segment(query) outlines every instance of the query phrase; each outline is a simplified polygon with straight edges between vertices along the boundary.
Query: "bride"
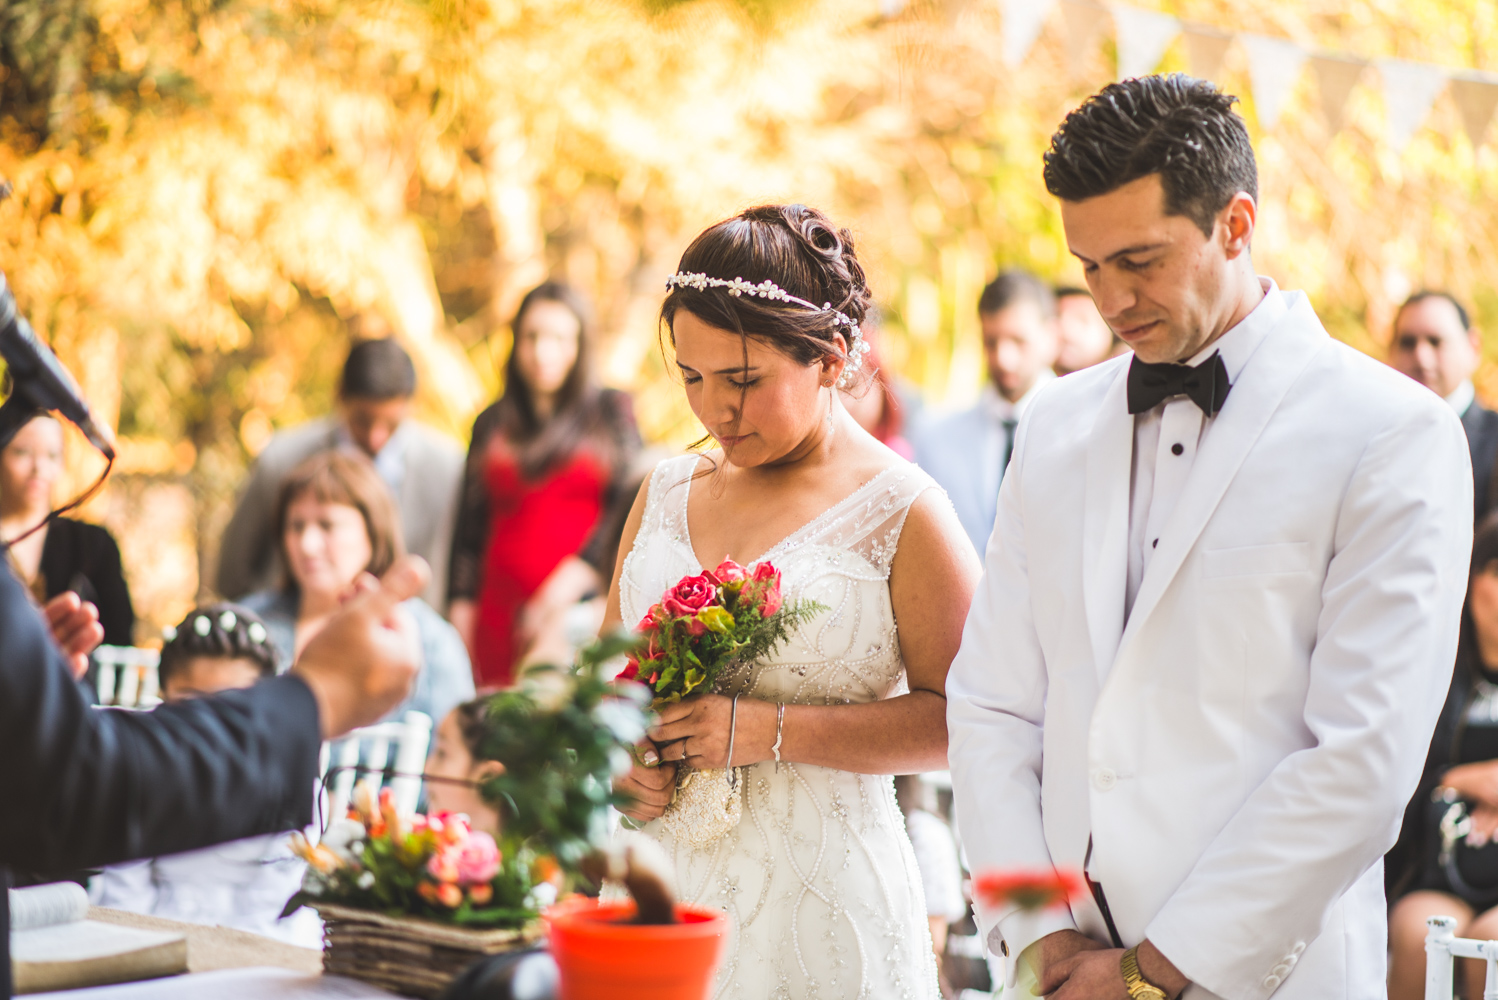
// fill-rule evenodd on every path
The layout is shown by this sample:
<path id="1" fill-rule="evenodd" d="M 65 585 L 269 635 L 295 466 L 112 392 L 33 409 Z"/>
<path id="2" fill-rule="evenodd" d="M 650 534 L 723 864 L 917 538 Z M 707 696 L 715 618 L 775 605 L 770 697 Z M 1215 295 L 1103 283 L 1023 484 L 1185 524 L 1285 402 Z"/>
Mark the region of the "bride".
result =
<path id="1" fill-rule="evenodd" d="M 721 679 L 717 691 L 665 708 L 639 765 L 617 786 L 637 800 L 625 813 L 661 842 L 674 860 L 681 899 L 726 909 L 734 929 L 715 995 L 723 1000 L 939 997 L 922 888 L 889 776 L 946 768 L 945 682 L 979 572 L 977 559 L 945 496 L 930 478 L 864 432 L 839 403 L 839 382 L 854 379 L 865 349 L 857 328 L 872 300 L 849 235 L 812 208 L 795 205 L 754 208 L 706 230 L 687 248 L 662 309 L 688 401 L 718 449 L 663 461 L 640 491 L 625 528 L 607 622 L 635 624 L 670 585 L 727 557 L 745 565 L 769 559 L 782 572 L 785 601 L 814 600 L 825 607 L 765 661 Z M 696 770 L 739 766 L 742 814 L 739 824 L 706 848 L 675 839 L 660 823 L 682 763 Z"/>

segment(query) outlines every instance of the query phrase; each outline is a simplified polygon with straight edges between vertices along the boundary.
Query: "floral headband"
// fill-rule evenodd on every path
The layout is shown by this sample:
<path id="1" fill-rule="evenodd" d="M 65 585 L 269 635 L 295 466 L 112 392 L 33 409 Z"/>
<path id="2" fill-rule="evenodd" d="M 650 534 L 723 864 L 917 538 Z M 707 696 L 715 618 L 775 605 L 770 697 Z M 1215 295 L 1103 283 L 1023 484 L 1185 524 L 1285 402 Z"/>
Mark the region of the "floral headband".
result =
<path id="1" fill-rule="evenodd" d="M 848 344 L 847 360 L 837 383 L 838 388 L 846 388 L 863 365 L 864 356 L 872 349 L 862 335 L 860 326 L 850 316 L 826 303 L 819 307 L 808 301 L 790 294 L 768 279 L 756 284 L 739 277 L 729 280 L 691 272 L 677 272 L 666 280 L 667 289 L 686 288 L 702 292 L 709 288 L 724 288 L 734 297 L 745 295 L 794 304 L 819 313 L 831 313 L 835 327 L 847 327 Z"/>

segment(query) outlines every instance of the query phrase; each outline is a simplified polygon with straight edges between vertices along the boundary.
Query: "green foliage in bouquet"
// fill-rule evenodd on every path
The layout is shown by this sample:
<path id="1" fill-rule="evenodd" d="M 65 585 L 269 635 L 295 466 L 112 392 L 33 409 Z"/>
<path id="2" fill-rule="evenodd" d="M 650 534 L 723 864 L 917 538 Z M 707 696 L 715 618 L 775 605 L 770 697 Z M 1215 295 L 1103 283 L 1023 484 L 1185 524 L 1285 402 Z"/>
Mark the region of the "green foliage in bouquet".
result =
<path id="1" fill-rule="evenodd" d="M 643 707 L 647 696 L 635 685 L 618 685 L 603 679 L 600 670 L 603 662 L 634 650 L 638 640 L 624 632 L 585 647 L 570 673 L 552 666 L 528 669 L 518 688 L 497 693 L 488 700 L 479 757 L 501 761 L 504 771 L 481 785 L 480 793 L 499 808 L 502 818 L 502 845 L 507 853 L 522 847 L 554 856 L 564 872 L 571 873 L 585 854 L 607 836 L 607 806 L 627 804 L 628 798 L 612 791 L 611 777 L 630 768 L 629 748 L 643 738 L 648 724 Z"/>

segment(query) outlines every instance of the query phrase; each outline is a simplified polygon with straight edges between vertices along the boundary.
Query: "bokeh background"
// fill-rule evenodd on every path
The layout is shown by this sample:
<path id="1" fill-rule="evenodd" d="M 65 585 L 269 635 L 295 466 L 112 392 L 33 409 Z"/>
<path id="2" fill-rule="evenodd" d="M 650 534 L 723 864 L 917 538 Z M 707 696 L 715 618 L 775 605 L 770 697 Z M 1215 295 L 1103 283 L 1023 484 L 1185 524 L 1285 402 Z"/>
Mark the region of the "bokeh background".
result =
<path id="1" fill-rule="evenodd" d="M 597 303 L 605 381 L 634 391 L 646 438 L 679 447 L 700 434 L 661 358 L 655 320 L 664 282 L 685 244 L 704 226 L 757 202 L 793 200 L 821 206 L 854 231 L 884 313 L 883 360 L 940 407 L 972 400 L 982 379 L 975 299 L 997 268 L 1022 264 L 1053 280 L 1081 283 L 1038 169 L 1046 141 L 1062 115 L 1119 69 L 1109 12 L 1053 8 L 1017 66 L 1003 59 L 1005 4 L 1000 0 L 5 0 L 0 10 L 0 173 L 16 190 L 0 207 L 0 264 L 37 329 L 58 351 L 124 441 L 116 477 L 86 512 L 118 536 L 146 639 L 188 610 L 210 573 L 217 537 L 245 468 L 274 430 L 326 412 L 350 337 L 394 333 L 418 359 L 420 417 L 458 437 L 499 387 L 511 313 L 525 289 L 550 274 L 581 286 Z M 1262 205 L 1254 259 L 1285 287 L 1305 289 L 1334 335 L 1381 354 L 1394 307 L 1415 286 L 1444 286 L 1469 302 L 1498 352 L 1498 124 L 1475 144 L 1451 93 L 1444 91 L 1407 145 L 1390 142 L 1390 111 L 1371 67 L 1354 88 L 1334 129 L 1310 72 L 1301 73 L 1271 128 L 1252 99 L 1246 53 L 1232 44 L 1212 77 L 1239 96 L 1259 153 Z M 1481 0 L 1135 0 L 1135 5 L 1228 33 L 1253 31 L 1360 57 L 1420 60 L 1458 71 L 1498 67 L 1498 4 Z M 101 468 L 78 438 L 70 443 L 70 484 L 80 486 Z M 1182 37 L 1163 52 L 1160 70 L 1187 70 L 1192 53 Z M 1498 368 L 1485 364 L 1478 385 L 1492 399 Z"/>

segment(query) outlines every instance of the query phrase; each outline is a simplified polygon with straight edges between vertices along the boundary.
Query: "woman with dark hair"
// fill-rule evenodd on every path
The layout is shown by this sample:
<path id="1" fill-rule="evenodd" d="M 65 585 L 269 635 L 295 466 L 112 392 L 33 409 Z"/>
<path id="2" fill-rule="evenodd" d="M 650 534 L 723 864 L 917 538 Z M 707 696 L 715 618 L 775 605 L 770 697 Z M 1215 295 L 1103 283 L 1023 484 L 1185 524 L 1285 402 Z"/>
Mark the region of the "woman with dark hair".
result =
<path id="1" fill-rule="evenodd" d="M 945 682 L 980 570 L 948 500 L 930 478 L 864 431 L 843 406 L 839 388 L 857 382 L 867 352 L 860 328 L 872 299 L 850 235 L 813 209 L 791 205 L 757 207 L 708 229 L 689 246 L 671 280 L 661 314 L 688 402 L 716 448 L 662 461 L 639 493 L 624 532 L 606 621 L 635 623 L 678 581 L 728 557 L 744 565 L 770 561 L 781 573 L 785 601 L 809 600 L 823 607 L 768 658 L 728 670 L 713 691 L 663 708 L 636 767 L 615 785 L 637 801 L 625 813 L 671 853 L 682 898 L 727 909 L 734 936 L 719 975 L 717 997 L 938 997 L 938 982 L 919 874 L 890 776 L 946 767 Z M 743 816 L 736 825 L 704 826 L 685 808 L 667 813 L 679 769 L 710 770 L 736 767 L 738 781 L 701 774 L 685 789 L 696 799 L 719 788 L 718 814 Z"/>
<path id="2" fill-rule="evenodd" d="M 616 508 L 628 506 L 629 462 L 641 444 L 628 395 L 597 386 L 591 374 L 589 312 L 579 293 L 559 282 L 545 282 L 524 296 L 513 322 L 514 344 L 506 368 L 504 394 L 475 420 L 450 562 L 449 617 L 468 645 L 480 688 L 507 686 L 539 635 L 559 628 L 565 609 L 592 592 L 601 592 L 612 570 L 613 552 L 608 550 L 600 526 Z"/>
<path id="3" fill-rule="evenodd" d="M 1497 513 L 1481 522 L 1474 539 L 1467 598 L 1463 609 L 1457 656 L 1449 692 L 1431 743 L 1422 781 L 1411 801 L 1398 844 L 1386 860 L 1394 903 L 1389 920 L 1391 958 L 1389 1000 L 1417 1000 L 1424 995 L 1426 918 L 1442 914 L 1457 919 L 1456 936 L 1486 940 L 1498 939 L 1498 517 Z M 1484 963 L 1463 959 L 1468 997 L 1483 997 Z M 1448 827 L 1453 843 L 1443 842 Z"/>
<path id="4" fill-rule="evenodd" d="M 280 652 L 282 670 L 287 669 L 340 606 L 362 574 L 381 576 L 405 551 L 399 516 L 389 489 L 369 459 L 348 451 L 327 451 L 311 457 L 293 469 L 283 481 L 272 518 L 287 576 L 282 587 L 246 596 L 242 604 L 263 617 L 271 645 Z M 474 695 L 469 659 L 457 631 L 423 600 L 414 597 L 403 604 L 416 623 L 422 649 L 422 665 L 410 696 L 391 715 L 398 718 L 409 710 L 424 712 L 435 722 L 457 704 Z"/>

